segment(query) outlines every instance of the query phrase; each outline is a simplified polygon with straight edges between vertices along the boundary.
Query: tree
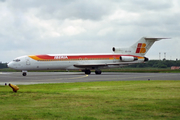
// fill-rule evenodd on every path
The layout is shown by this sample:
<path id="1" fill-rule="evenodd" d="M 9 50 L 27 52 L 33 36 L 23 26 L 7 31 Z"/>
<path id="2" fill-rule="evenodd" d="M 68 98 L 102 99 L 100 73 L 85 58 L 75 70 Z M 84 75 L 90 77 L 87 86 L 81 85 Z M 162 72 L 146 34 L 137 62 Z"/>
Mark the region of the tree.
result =
<path id="1" fill-rule="evenodd" d="M 7 63 L 0 63 L 0 69 L 5 68 L 7 68 Z"/>

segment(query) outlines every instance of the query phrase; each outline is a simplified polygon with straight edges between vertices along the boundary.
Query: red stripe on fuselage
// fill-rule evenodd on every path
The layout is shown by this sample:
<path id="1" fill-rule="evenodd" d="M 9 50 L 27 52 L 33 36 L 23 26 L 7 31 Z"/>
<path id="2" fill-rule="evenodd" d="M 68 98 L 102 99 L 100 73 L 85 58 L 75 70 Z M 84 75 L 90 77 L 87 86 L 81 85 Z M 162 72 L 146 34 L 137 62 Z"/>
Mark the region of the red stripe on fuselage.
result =
<path id="1" fill-rule="evenodd" d="M 98 59 L 105 58 L 109 58 L 107 59 L 112 58 L 119 59 L 120 56 L 127 56 L 140 57 L 140 56 L 126 55 L 56 55 L 52 56 L 48 55 L 36 55 L 37 57 L 43 59 L 43 60 L 47 60 L 62 59 L 96 59 L 100 58 Z"/>

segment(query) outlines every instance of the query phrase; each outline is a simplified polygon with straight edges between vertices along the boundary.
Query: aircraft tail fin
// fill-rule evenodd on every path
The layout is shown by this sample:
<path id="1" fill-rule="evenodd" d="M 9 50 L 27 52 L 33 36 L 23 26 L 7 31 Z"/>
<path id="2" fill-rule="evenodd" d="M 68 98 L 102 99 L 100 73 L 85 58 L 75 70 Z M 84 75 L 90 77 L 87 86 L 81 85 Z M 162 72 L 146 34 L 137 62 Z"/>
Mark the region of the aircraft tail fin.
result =
<path id="1" fill-rule="evenodd" d="M 117 48 L 113 47 L 113 51 L 116 53 L 129 54 L 137 55 L 142 56 L 143 56 L 147 53 L 150 48 L 154 43 L 154 42 L 158 41 L 162 39 L 170 39 L 168 38 L 156 38 L 142 37 L 142 38 L 130 47 L 128 48 Z"/>

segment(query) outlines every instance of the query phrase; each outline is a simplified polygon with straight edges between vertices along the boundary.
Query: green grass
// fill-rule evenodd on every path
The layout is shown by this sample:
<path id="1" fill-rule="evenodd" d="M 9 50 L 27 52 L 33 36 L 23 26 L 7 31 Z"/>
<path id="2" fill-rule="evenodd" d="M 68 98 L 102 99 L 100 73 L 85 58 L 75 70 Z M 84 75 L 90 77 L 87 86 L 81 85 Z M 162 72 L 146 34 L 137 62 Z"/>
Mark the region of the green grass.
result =
<path id="1" fill-rule="evenodd" d="M 13 93 L 12 89 L 8 86 L 0 86 L 0 119 L 3 120 L 9 119 L 13 120 L 26 119 L 46 119 L 83 120 L 120 119 L 146 119 L 153 120 L 151 119 L 175 120 L 180 119 L 180 81 L 113 81 L 111 82 L 99 82 L 77 83 L 68 83 L 48 84 L 26 85 L 18 85 L 19 89 L 18 93 Z"/>

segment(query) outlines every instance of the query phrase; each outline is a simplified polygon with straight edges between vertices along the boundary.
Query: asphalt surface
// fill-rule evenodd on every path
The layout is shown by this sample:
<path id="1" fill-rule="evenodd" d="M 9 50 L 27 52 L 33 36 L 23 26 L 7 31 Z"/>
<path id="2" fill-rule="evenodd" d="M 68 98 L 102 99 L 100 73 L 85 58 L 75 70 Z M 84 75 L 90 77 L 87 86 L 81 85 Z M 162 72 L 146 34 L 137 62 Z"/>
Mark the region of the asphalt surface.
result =
<path id="1" fill-rule="evenodd" d="M 30 84 L 34 84 L 53 83 L 62 83 L 81 82 L 86 82 L 105 81 L 128 81 L 149 80 L 180 80 L 180 73 L 130 73 L 112 72 L 104 72 L 100 75 L 95 75 L 97 74 L 93 73 L 90 75 L 86 75 L 82 72 L 28 72 L 27 76 L 22 76 L 22 73 L 20 72 L 0 72 L 0 85 L 5 85 L 5 83 L 10 83 L 18 85 L 22 85 L 23 84 L 25 85 Z"/>

